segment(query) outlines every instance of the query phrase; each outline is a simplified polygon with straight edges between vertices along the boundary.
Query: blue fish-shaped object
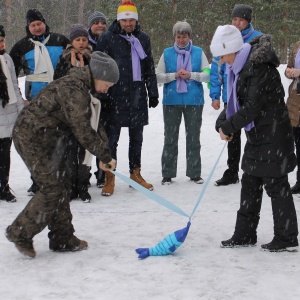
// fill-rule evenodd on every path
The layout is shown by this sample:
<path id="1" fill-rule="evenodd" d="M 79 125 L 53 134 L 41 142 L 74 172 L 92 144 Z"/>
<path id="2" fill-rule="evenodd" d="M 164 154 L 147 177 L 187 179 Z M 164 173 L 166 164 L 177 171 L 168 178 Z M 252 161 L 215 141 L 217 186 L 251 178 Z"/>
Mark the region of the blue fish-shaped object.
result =
<path id="1" fill-rule="evenodd" d="M 159 256 L 168 255 L 172 253 L 178 248 L 182 245 L 185 240 L 189 230 L 191 224 L 192 223 L 188 222 L 186 227 L 180 230 L 175 231 L 174 233 L 170 234 L 154 247 L 152 248 L 139 248 L 135 250 L 139 255 L 138 258 L 143 259 L 149 256 Z"/>

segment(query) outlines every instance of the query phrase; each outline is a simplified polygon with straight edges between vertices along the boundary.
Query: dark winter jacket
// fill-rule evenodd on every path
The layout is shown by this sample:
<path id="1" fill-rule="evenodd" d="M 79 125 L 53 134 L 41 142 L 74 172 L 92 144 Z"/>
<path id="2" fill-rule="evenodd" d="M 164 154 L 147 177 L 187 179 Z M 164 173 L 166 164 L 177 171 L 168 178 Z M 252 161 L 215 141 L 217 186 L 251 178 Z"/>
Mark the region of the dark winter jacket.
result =
<path id="1" fill-rule="evenodd" d="M 59 142 L 60 138 L 68 138 L 72 133 L 83 147 L 99 158 L 102 162 L 107 163 L 111 160 L 107 136 L 102 126 L 99 126 L 98 132 L 92 129 L 90 121 L 91 115 L 90 100 L 90 96 L 89 92 L 91 88 L 92 78 L 89 66 L 81 68 L 71 68 L 69 75 L 63 77 L 48 84 L 35 98 L 29 105 L 22 110 L 18 117 L 14 127 L 13 134 L 19 141 L 21 137 L 26 145 L 33 143 L 42 145 L 43 148 L 52 148 Z"/>
<path id="2" fill-rule="evenodd" d="M 69 44 L 69 40 L 64 36 L 60 34 L 56 33 L 49 32 L 48 26 L 46 26 L 46 33 L 42 36 L 32 36 L 27 27 L 27 36 L 23 38 L 14 45 L 10 51 L 10 55 L 13 60 L 15 67 L 17 78 L 20 74 L 22 69 L 25 75 L 33 74 L 35 69 L 34 51 L 35 45 L 29 39 L 37 40 L 43 42 L 48 36 L 50 33 L 50 37 L 48 41 L 45 45 L 49 53 L 52 63 L 54 70 L 55 70 L 57 64 L 60 56 L 65 48 Z M 45 82 L 30 82 L 26 81 L 25 88 L 25 96 L 28 101 L 34 98 L 42 88 L 48 84 Z"/>
<path id="3" fill-rule="evenodd" d="M 119 82 L 109 89 L 108 94 L 101 96 L 102 109 L 101 114 L 109 116 L 109 123 L 118 125 L 124 127 L 134 127 L 148 125 L 148 106 L 147 99 L 153 97 L 158 98 L 158 92 L 154 64 L 152 55 L 150 39 L 148 35 L 141 31 L 138 23 L 132 34 L 139 40 L 147 56 L 145 59 L 141 60 L 141 81 L 134 82 L 132 76 L 131 44 L 119 35 L 126 34 L 121 28 L 118 22 L 115 20 L 106 33 L 102 34 L 97 44 L 96 50 L 105 52 L 117 61 L 120 73 Z"/>
<path id="4" fill-rule="evenodd" d="M 226 114 L 225 109 L 220 115 L 216 123 L 216 127 L 217 131 L 221 127 L 224 134 L 228 135 L 241 129 L 254 120 L 255 127 L 249 131 L 245 131 L 247 140 L 242 161 L 242 169 L 247 173 L 254 176 L 265 177 L 280 177 L 292 171 L 296 165 L 296 158 L 294 152 L 294 145 L 292 129 L 288 115 L 287 108 L 284 101 L 284 90 L 281 82 L 280 75 L 276 68 L 279 66 L 279 60 L 274 51 L 271 45 L 270 36 L 263 35 L 254 39 L 250 42 L 252 48 L 248 58 L 243 68 L 239 74 L 239 78 L 237 84 L 237 93 L 240 109 L 233 116 L 226 120 Z"/>
<path id="5" fill-rule="evenodd" d="M 75 48 L 70 44 L 69 44 L 60 57 L 56 68 L 54 74 L 54 79 L 57 79 L 62 77 L 68 74 L 69 70 L 73 67 L 71 63 L 71 51 Z M 92 48 L 89 44 L 88 46 L 82 53 L 83 58 L 84 62 L 84 65 L 88 65 L 91 58 L 92 50 Z"/>

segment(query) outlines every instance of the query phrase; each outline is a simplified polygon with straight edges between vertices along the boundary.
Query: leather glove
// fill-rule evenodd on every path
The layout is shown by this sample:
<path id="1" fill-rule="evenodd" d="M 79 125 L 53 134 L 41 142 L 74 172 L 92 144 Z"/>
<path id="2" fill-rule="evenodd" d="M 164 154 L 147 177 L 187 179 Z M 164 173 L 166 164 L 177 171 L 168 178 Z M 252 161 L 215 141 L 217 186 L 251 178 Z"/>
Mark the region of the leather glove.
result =
<path id="1" fill-rule="evenodd" d="M 159 102 L 158 98 L 154 97 L 150 98 L 149 99 L 149 108 L 152 108 L 150 107 L 155 108 L 159 103 Z"/>

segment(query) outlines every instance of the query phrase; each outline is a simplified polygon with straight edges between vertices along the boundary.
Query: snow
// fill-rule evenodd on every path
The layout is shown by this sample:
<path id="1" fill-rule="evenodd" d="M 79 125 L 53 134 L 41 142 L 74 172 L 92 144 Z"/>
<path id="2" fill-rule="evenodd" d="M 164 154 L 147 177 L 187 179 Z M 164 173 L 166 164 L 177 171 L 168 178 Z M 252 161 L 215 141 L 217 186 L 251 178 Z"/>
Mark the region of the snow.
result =
<path id="1" fill-rule="evenodd" d="M 48 248 L 47 228 L 33 239 L 37 255 L 35 259 L 24 258 L 4 236 L 5 229 L 25 206 L 30 198 L 26 192 L 31 183 L 29 172 L 13 147 L 10 185 L 18 199 L 17 203 L 0 202 L 0 231 L 2 235 L 0 242 L 0 263 L 2 272 L 0 274 L 0 298 L 6 300 L 73 299 L 120 299 L 124 300 L 149 299 L 203 299 L 208 300 L 245 299 L 299 299 L 300 289 L 300 274 L 299 253 L 269 253 L 260 250 L 260 245 L 271 241 L 273 237 L 273 223 L 270 199 L 264 194 L 260 223 L 258 229 L 258 242 L 256 247 L 232 249 L 220 249 L 220 241 L 231 237 L 234 229 L 236 214 L 239 204 L 240 184 L 223 187 L 215 187 L 213 182 L 221 177 L 226 167 L 227 150 L 225 150 L 196 212 L 193 218 L 189 234 L 184 244 L 172 255 L 160 257 L 149 257 L 144 260 L 139 260 L 134 248 L 154 246 L 167 235 L 186 226 L 188 219 L 173 212 L 152 201 L 117 178 L 115 193 L 110 197 L 101 196 L 93 175 L 90 192 L 94 200 L 88 205 L 78 200 L 71 202 L 73 221 L 77 236 L 88 241 L 89 247 L 87 251 L 71 253 L 53 253 Z M 150 108 L 150 125 L 145 127 L 142 157 L 142 176 L 154 185 L 156 193 L 178 206 L 188 214 L 191 213 L 203 187 L 192 182 L 185 176 L 185 142 L 184 127 L 182 122 L 179 144 L 178 174 L 171 186 L 161 186 L 161 155 L 163 144 L 163 127 L 162 108 L 161 103 L 156 109 Z M 215 121 L 220 111 L 216 111 L 211 107 L 208 92 L 205 85 L 205 100 L 201 137 L 202 177 L 206 180 L 209 176 L 213 166 L 224 145 L 214 128 Z M 128 176 L 128 133 L 123 129 L 118 149 L 118 171 Z M 290 174 L 290 183 L 294 185 L 296 177 L 295 171 Z M 294 198 L 298 214 L 300 208 L 299 197 Z M 283 83 L 287 92 L 289 81 L 283 77 Z M 286 66 L 282 64 L 279 69 L 282 74 Z"/>

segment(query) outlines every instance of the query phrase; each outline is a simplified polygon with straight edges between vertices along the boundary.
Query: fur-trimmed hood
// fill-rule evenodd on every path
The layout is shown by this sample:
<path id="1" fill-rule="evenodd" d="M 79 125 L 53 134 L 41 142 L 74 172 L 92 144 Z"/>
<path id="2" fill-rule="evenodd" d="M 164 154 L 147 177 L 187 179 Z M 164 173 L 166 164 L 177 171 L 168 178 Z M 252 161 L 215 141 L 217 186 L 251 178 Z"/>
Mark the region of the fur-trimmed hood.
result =
<path id="1" fill-rule="evenodd" d="M 268 35 L 264 34 L 254 38 L 250 43 L 251 47 L 252 47 L 251 52 L 249 56 L 249 59 L 253 64 L 270 63 L 277 67 L 280 65 L 280 61 L 276 54 L 274 49 L 272 45 L 272 39 L 271 35 Z"/>

